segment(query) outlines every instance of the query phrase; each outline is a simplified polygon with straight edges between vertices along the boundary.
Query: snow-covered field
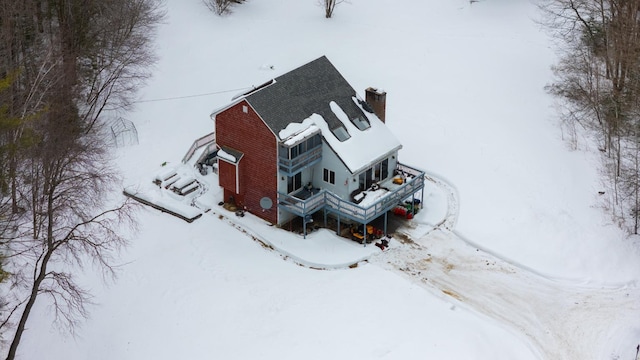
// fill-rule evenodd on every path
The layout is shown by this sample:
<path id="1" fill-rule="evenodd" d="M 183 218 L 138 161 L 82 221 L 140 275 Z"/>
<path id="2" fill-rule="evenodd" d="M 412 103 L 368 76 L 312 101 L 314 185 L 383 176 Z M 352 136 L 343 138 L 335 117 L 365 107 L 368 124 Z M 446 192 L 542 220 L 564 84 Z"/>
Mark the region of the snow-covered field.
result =
<path id="1" fill-rule="evenodd" d="M 216 206 L 215 185 L 208 192 L 213 210 L 191 224 L 151 209 L 140 210 L 140 229 L 124 254 L 119 280 L 107 286 L 91 273 L 84 278 L 99 303 L 74 338 L 49 326 L 51 317 L 43 301 L 30 321 L 19 355 L 24 359 L 212 359 L 330 359 L 632 359 L 640 340 L 639 241 L 628 238 L 608 222 L 598 203 L 597 157 L 583 140 L 578 151 L 570 151 L 561 137 L 551 99 L 542 89 L 550 80 L 554 54 L 550 40 L 536 22 L 539 17 L 536 5 L 524 0 L 425 0 L 421 1 L 351 0 L 337 6 L 333 19 L 325 19 L 315 0 L 249 0 L 222 19 L 209 12 L 200 0 L 166 0 L 167 16 L 157 39 L 159 62 L 135 112 L 127 115 L 137 126 L 140 144 L 116 150 L 126 185 L 152 178 L 164 162 L 174 167 L 195 139 L 214 130 L 208 115 L 237 93 L 325 54 L 358 91 L 374 85 L 387 91 L 387 124 L 404 145 L 400 160 L 433 173 L 425 193 L 425 209 L 404 232 L 414 241 L 396 241 L 388 252 L 335 238 L 330 231 L 314 232 L 306 240 L 270 227 L 250 216 L 240 219 Z M 368 256 L 355 269 L 344 266 Z M 281 252 L 262 247 L 260 241 L 272 244 Z"/>

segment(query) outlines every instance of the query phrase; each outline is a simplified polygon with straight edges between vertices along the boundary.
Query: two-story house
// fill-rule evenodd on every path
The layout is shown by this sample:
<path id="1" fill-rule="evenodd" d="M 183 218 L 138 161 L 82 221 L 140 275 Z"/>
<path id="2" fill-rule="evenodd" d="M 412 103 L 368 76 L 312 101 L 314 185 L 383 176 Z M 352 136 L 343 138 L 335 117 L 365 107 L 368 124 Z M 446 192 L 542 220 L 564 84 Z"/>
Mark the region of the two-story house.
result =
<path id="1" fill-rule="evenodd" d="M 224 190 L 224 200 L 233 202 L 272 224 L 283 225 L 297 216 L 307 219 L 314 212 L 323 211 L 325 216 L 334 216 L 338 221 L 338 233 L 341 220 L 366 224 L 384 215 L 385 233 L 388 211 L 403 201 L 421 196 L 424 183 L 424 172 L 398 162 L 398 151 L 403 146 L 384 124 L 386 93 L 370 88 L 366 90 L 366 101 L 359 96 L 327 58 L 323 56 L 234 98 L 230 104 L 214 112 L 211 116 L 215 123 L 215 134 L 218 147 L 218 162 L 219 184 Z"/>

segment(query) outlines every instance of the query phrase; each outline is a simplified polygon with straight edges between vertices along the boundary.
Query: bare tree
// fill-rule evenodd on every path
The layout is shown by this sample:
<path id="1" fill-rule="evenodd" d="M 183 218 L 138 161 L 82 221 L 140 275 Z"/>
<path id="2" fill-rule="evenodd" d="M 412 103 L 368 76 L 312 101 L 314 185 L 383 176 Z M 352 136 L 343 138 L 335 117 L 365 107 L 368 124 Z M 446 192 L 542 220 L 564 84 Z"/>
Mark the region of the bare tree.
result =
<path id="1" fill-rule="evenodd" d="M 230 12 L 232 5 L 242 4 L 245 0 L 203 0 L 204 4 L 212 11 L 218 15 L 222 15 Z"/>
<path id="2" fill-rule="evenodd" d="M 91 128 L 105 111 L 115 110 L 124 111 L 130 108 L 134 92 L 149 78 L 149 64 L 156 60 L 151 47 L 155 26 L 164 18 L 164 13 L 156 0 L 112 0 L 107 7 L 100 1 L 96 2 L 102 5 L 96 13 L 90 33 L 84 34 L 91 45 L 77 59 L 80 86 L 78 104 L 82 122 L 88 125 L 87 129 Z"/>
<path id="3" fill-rule="evenodd" d="M 640 0 L 553 0 L 542 6 L 547 15 L 547 24 L 555 36 L 561 41 L 564 53 L 555 69 L 556 80 L 549 88 L 550 92 L 564 101 L 563 123 L 574 133 L 576 126 L 586 129 L 598 143 L 603 155 L 603 170 L 611 188 L 608 207 L 619 224 L 623 224 L 630 214 L 629 207 L 627 187 L 638 183 L 631 166 L 635 161 L 628 159 L 638 155 L 634 149 L 636 129 L 640 121 L 637 98 L 640 94 L 640 83 L 637 79 L 640 71 L 640 13 Z"/>
<path id="4" fill-rule="evenodd" d="M 126 242 L 119 229 L 130 228 L 132 224 L 131 212 L 132 204 L 125 202 L 106 208 L 107 198 L 118 183 L 115 179 L 113 171 L 107 167 L 105 144 L 98 134 L 84 135 L 74 141 L 59 142 L 69 129 L 56 129 L 48 128 L 47 132 L 58 132 L 51 135 L 57 142 L 43 142 L 34 150 L 35 154 L 31 160 L 34 171 L 27 176 L 37 175 L 41 181 L 31 183 L 30 188 L 40 188 L 35 194 L 31 211 L 37 211 L 36 232 L 16 239 L 10 243 L 8 260 L 15 265 L 16 276 L 22 279 L 22 288 L 27 290 L 27 296 L 21 300 L 16 329 L 6 359 L 14 359 L 27 322 L 37 298 L 45 294 L 51 301 L 56 312 L 56 317 L 71 327 L 86 313 L 86 306 L 90 297 L 88 293 L 74 282 L 73 269 L 81 268 L 88 262 L 95 264 L 108 275 L 113 275 L 113 257 Z M 52 127 L 56 124 L 47 124 Z"/>
<path id="5" fill-rule="evenodd" d="M 123 199 L 115 202 L 109 200 L 117 183 L 116 174 L 110 167 L 103 126 L 107 115 L 127 110 L 132 93 L 149 77 L 149 66 L 154 60 L 150 45 L 155 26 L 163 15 L 158 0 L 7 0 L 0 3 L 0 79 L 16 74 L 7 91 L 0 94 L 0 99 L 5 111 L 0 111 L 0 165 L 0 180 L 7 179 L 8 196 L 0 190 L 0 212 L 5 198 L 11 199 L 12 211 L 0 213 L 0 235 L 0 257 L 10 276 L 4 284 L 0 283 L 0 336 L 14 329 L 6 359 L 14 359 L 34 305 L 42 295 L 51 301 L 58 320 L 72 327 L 86 312 L 91 295 L 75 283 L 73 272 L 89 263 L 95 264 L 106 274 L 113 274 L 113 262 L 117 251 L 127 242 L 120 231 L 134 226 L 131 210 L 133 205 Z"/>
<path id="6" fill-rule="evenodd" d="M 346 0 L 320 0 L 325 12 L 325 18 L 331 18 L 333 14 L 335 7 L 339 4 L 343 3 Z"/>
<path id="7" fill-rule="evenodd" d="M 1 101 L 5 115 L 2 120 L 2 126 L 0 126 L 0 142 L 3 148 L 2 154 L 4 167 L 0 168 L 2 172 L 3 186 L 5 190 L 10 186 L 11 190 L 12 208 L 13 213 L 18 212 L 15 177 L 16 173 L 18 140 L 21 127 L 19 123 L 20 104 L 25 99 L 25 81 L 30 75 L 31 66 L 26 66 L 27 56 L 32 55 L 31 50 L 37 41 L 29 38 L 29 34 L 33 34 L 34 23 L 29 19 L 30 1 L 20 3 L 16 1 L 3 1 L 0 5 L 0 18 L 2 18 L 0 29 L 0 76 L 10 82 L 10 91 L 2 91 Z"/>

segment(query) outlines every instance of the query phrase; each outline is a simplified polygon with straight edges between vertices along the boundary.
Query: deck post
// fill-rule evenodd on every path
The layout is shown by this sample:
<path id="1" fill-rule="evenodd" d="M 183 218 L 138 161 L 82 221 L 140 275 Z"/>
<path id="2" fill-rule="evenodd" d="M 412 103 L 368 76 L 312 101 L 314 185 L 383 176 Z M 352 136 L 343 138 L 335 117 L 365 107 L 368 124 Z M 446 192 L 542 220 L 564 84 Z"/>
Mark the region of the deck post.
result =
<path id="1" fill-rule="evenodd" d="M 303 215 L 302 217 L 303 225 L 303 239 L 306 239 L 306 233 L 307 235 L 306 226 L 306 216 Z"/>
<path id="2" fill-rule="evenodd" d="M 363 237 L 363 241 L 364 247 L 366 247 L 367 237 L 367 223 L 364 223 L 363 226 L 363 232 L 364 236 Z"/>
<path id="3" fill-rule="evenodd" d="M 388 235 L 387 230 L 388 215 L 388 211 L 386 211 L 384 217 L 384 235 L 386 236 Z"/>
<path id="4" fill-rule="evenodd" d="M 340 233 L 340 215 L 341 214 L 337 213 L 337 228 L 336 233 L 339 237 Z"/>
<path id="5" fill-rule="evenodd" d="M 414 217 L 416 212 L 415 211 L 415 192 L 413 192 L 412 195 L 411 209 L 412 217 Z"/>

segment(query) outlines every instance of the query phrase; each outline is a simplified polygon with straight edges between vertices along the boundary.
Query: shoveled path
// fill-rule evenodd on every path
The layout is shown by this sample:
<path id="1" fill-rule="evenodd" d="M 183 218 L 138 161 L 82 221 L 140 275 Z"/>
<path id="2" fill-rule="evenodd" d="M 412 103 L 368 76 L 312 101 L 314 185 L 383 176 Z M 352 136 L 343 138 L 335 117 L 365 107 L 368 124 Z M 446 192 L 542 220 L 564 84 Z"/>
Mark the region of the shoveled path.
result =
<path id="1" fill-rule="evenodd" d="M 456 190 L 441 179 L 431 176 L 426 179 L 448 194 L 449 206 L 447 217 L 430 232 L 418 239 L 406 238 L 403 244 L 371 258 L 371 262 L 398 272 L 452 303 L 452 311 L 459 307 L 478 312 L 497 321 L 529 342 L 533 350 L 538 352 L 541 359 L 623 359 L 635 355 L 635 344 L 631 347 L 623 342 L 640 324 L 640 290 L 635 286 L 628 285 L 609 288 L 596 288 L 548 278 L 475 247 L 453 231 L 457 215 L 458 203 Z M 622 354 L 614 353 L 622 347 Z"/>

